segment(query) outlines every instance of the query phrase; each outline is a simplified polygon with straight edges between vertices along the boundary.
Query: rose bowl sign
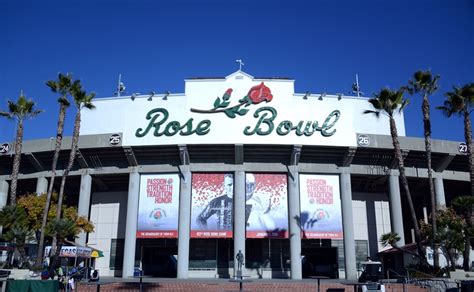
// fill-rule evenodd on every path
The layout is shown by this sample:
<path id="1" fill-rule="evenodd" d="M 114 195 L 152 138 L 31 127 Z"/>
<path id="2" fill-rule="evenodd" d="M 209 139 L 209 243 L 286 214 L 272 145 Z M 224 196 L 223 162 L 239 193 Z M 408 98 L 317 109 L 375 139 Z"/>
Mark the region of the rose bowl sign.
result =
<path id="1" fill-rule="evenodd" d="M 82 134 L 122 133 L 122 146 L 145 145 L 204 144 L 264 144 L 356 146 L 356 133 L 379 134 L 389 135 L 389 121 L 362 114 L 370 106 L 366 99 L 350 97 L 340 99 L 326 95 L 324 99 L 306 99 L 294 93 L 294 81 L 283 79 L 256 79 L 240 70 L 222 79 L 214 79 L 204 80 L 200 79 L 186 80 L 185 94 L 168 95 L 166 99 L 156 96 L 152 99 L 123 97 L 99 99 L 95 100 L 96 110 L 84 112 L 81 128 Z M 401 135 L 404 135 L 403 115 L 397 115 L 396 119 Z"/>
<path id="2" fill-rule="evenodd" d="M 243 129 L 243 135 L 258 135 L 265 136 L 270 134 L 276 129 L 277 135 L 284 136 L 292 132 L 299 136 L 310 136 L 317 132 L 326 137 L 331 136 L 337 131 L 333 128 L 340 116 L 340 112 L 337 110 L 332 111 L 325 119 L 323 123 L 316 121 L 303 121 L 293 122 L 285 120 L 277 124 L 275 120 L 278 114 L 276 108 L 265 106 L 254 111 L 255 124 L 247 126 Z M 194 124 L 192 117 L 185 122 L 173 121 L 168 121 L 169 112 L 164 108 L 155 108 L 148 112 L 146 116 L 148 123 L 146 127 L 137 129 L 135 135 L 140 138 L 152 133 L 155 137 L 180 135 L 185 136 L 194 134 L 199 135 L 205 135 L 211 131 L 212 122 L 208 119 L 202 120 Z M 222 113 L 229 118 L 233 119 L 237 117 L 246 115 L 249 111 L 246 107 L 264 102 L 270 102 L 273 97 L 269 88 L 262 82 L 260 85 L 252 87 L 249 91 L 247 95 L 240 99 L 236 105 L 230 105 L 230 99 L 233 89 L 227 89 L 222 97 L 222 101 L 219 97 L 214 101 L 214 107 L 208 110 L 202 110 L 191 108 L 191 112 L 206 114 L 215 114 Z"/>

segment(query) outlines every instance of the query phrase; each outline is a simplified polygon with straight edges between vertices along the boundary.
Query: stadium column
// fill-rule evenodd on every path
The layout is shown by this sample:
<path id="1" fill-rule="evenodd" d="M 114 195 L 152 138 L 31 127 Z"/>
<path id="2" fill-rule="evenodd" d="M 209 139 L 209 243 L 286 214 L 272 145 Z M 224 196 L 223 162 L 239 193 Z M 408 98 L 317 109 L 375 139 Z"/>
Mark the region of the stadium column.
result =
<path id="1" fill-rule="evenodd" d="M 0 182 L 0 209 L 2 209 L 6 204 L 8 199 L 9 185 L 7 181 L 3 180 L 1 181 Z"/>
<path id="2" fill-rule="evenodd" d="M 44 177 L 38 177 L 37 180 L 36 189 L 36 193 L 38 196 L 44 193 L 47 193 L 48 185 L 48 180 Z"/>
<path id="3" fill-rule="evenodd" d="M 178 279 L 188 279 L 189 257 L 190 235 L 191 207 L 191 187 L 192 189 L 191 181 L 192 177 L 189 165 L 180 165 L 181 174 L 180 191 L 179 216 L 178 239 L 178 252 L 177 275 Z"/>
<path id="4" fill-rule="evenodd" d="M 397 245 L 401 246 L 405 245 L 404 233 L 403 220 L 401 200 L 400 194 L 399 175 L 394 173 L 392 169 L 392 172 L 389 176 L 389 189 L 390 211 L 390 215 L 392 228 L 392 232 L 399 234 L 400 239 Z"/>
<path id="5" fill-rule="evenodd" d="M 90 203 L 91 197 L 91 192 L 92 178 L 90 174 L 85 173 L 81 175 L 80 191 L 79 195 L 78 210 L 78 215 L 83 217 L 89 218 Z M 85 232 L 81 232 L 76 240 L 79 245 L 85 246 L 87 234 Z"/>
<path id="6" fill-rule="evenodd" d="M 132 277 L 134 273 L 135 258 L 136 240 L 137 221 L 138 211 L 139 190 L 140 176 L 136 167 L 134 167 L 131 172 L 129 176 L 129 184 L 128 193 L 127 210 L 125 232 L 124 254 L 123 261 L 123 270 L 122 277 L 125 278 Z"/>
<path id="7" fill-rule="evenodd" d="M 6 205 L 8 198 L 9 184 L 5 180 L 1 180 L 3 181 L 0 181 L 0 209 L 1 209 Z M 2 234 L 2 226 L 0 226 L 0 234 Z"/>
<path id="8" fill-rule="evenodd" d="M 245 211 L 246 213 L 246 188 L 245 171 L 239 170 L 235 171 L 234 178 L 234 192 L 235 190 L 234 199 L 234 228 L 233 232 L 234 246 L 234 253 L 233 257 L 234 261 L 234 274 L 235 276 L 238 269 L 238 261 L 235 259 L 240 250 L 242 254 L 245 255 L 246 220 L 245 221 L 246 216 Z"/>
<path id="9" fill-rule="evenodd" d="M 436 200 L 436 208 L 439 210 L 446 208 L 445 193 L 444 188 L 444 184 L 443 180 L 442 175 L 441 173 L 435 173 L 434 178 L 434 184 Z"/>
<path id="10" fill-rule="evenodd" d="M 352 201 L 351 178 L 350 167 L 342 167 L 340 176 L 341 196 L 341 202 L 343 222 L 343 233 L 345 272 L 346 279 L 353 280 L 357 279 L 356 259 L 355 250 L 355 238 L 354 231 Z"/>
<path id="11" fill-rule="evenodd" d="M 288 186 L 289 208 L 289 227 L 290 249 L 291 279 L 302 279 L 302 272 L 301 249 L 301 233 L 299 221 L 300 215 L 300 208 L 299 185 L 299 180 L 298 165 L 289 165 L 289 182 Z"/>

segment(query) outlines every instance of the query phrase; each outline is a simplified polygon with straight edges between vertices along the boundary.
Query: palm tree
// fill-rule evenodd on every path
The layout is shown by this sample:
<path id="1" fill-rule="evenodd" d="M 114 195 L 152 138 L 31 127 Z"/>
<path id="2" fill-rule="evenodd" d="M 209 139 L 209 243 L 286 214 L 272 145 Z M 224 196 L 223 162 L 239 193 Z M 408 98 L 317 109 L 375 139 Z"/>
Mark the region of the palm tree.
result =
<path id="1" fill-rule="evenodd" d="M 21 93 L 16 103 L 12 101 L 8 100 L 8 112 L 0 111 L 0 115 L 12 120 L 16 120 L 17 124 L 15 146 L 15 151 L 11 179 L 10 202 L 14 206 L 16 203 L 17 183 L 19 170 L 20 166 L 21 156 L 22 142 L 23 138 L 24 128 L 23 124 L 25 119 L 34 117 L 43 111 L 41 110 L 35 110 L 35 102 L 31 99 L 27 100 L 25 96 Z"/>
<path id="2" fill-rule="evenodd" d="M 34 238 L 33 231 L 29 228 L 27 214 L 24 208 L 17 205 L 8 205 L 3 208 L 0 212 L 0 223 L 7 231 L 2 235 L 2 239 L 8 242 L 11 248 L 8 253 L 7 258 L 7 264 L 8 266 L 13 258 L 13 253 L 15 249 L 19 251 L 20 257 L 20 261 L 19 265 L 24 267 L 25 263 L 29 268 L 29 264 L 26 258 L 26 253 L 25 249 L 26 243 Z"/>
<path id="3" fill-rule="evenodd" d="M 466 272 L 469 270 L 470 258 L 470 251 L 471 247 L 470 243 L 470 239 L 473 234 L 473 226 L 471 220 L 473 212 L 474 202 L 474 196 L 460 196 L 455 198 L 452 202 L 454 208 L 463 218 L 466 222 L 466 228 L 464 232 L 464 240 L 463 263 L 463 268 Z"/>
<path id="4" fill-rule="evenodd" d="M 64 193 L 64 189 L 66 181 L 67 176 L 72 168 L 75 158 L 76 153 L 78 149 L 78 143 L 80 131 L 81 115 L 81 110 L 84 108 L 90 109 L 94 109 L 95 107 L 92 102 L 93 98 L 95 97 L 95 93 L 88 94 L 83 90 L 80 82 L 75 82 L 71 87 L 71 94 L 74 100 L 74 104 L 76 107 L 76 117 L 75 117 L 71 149 L 68 164 L 66 168 L 63 173 L 58 199 L 56 217 L 57 220 L 61 218 L 61 210 L 63 201 Z"/>
<path id="5" fill-rule="evenodd" d="M 403 90 L 394 91 L 387 88 L 384 88 L 371 99 L 368 101 L 376 110 L 365 110 L 363 114 L 374 114 L 378 117 L 382 114 L 388 116 L 389 120 L 391 137 L 392 137 L 392 142 L 394 149 L 394 154 L 397 161 L 402 185 L 406 195 L 410 211 L 412 221 L 415 233 L 415 238 L 417 245 L 419 254 L 424 257 L 424 253 L 421 247 L 421 234 L 416 215 L 404 168 L 404 162 L 401 151 L 394 115 L 397 110 L 400 112 L 408 105 L 409 101 L 408 99 L 404 99 Z"/>
<path id="6" fill-rule="evenodd" d="M 464 85 L 463 87 L 454 87 L 452 92 L 446 92 L 447 98 L 444 102 L 444 106 L 437 107 L 437 109 L 440 109 L 447 117 L 451 117 L 453 114 L 461 116 L 464 118 L 464 130 L 465 142 L 467 146 L 467 152 L 469 164 L 470 173 L 471 189 L 471 196 L 474 196 L 474 173 L 472 145 L 472 126 L 471 122 L 470 115 L 474 107 L 474 83 Z"/>
<path id="7" fill-rule="evenodd" d="M 436 203 L 432 173 L 431 129 L 430 112 L 430 106 L 428 98 L 431 95 L 438 89 L 438 81 L 440 77 L 439 75 L 433 77 L 430 71 L 418 71 L 413 74 L 413 79 L 408 81 L 409 85 L 407 88 L 410 94 L 417 93 L 421 94 L 423 97 L 422 106 L 424 133 L 428 175 L 431 204 L 432 220 L 433 246 L 433 251 L 434 267 L 439 268 L 439 258 L 438 247 L 436 243 L 437 226 L 436 217 L 436 212 L 437 208 Z"/>
<path id="8" fill-rule="evenodd" d="M 384 247 L 390 246 L 395 249 L 399 251 L 407 253 L 413 256 L 419 257 L 419 255 L 398 245 L 398 240 L 399 242 L 401 238 L 398 233 L 394 232 L 390 232 L 381 235 L 379 241 L 382 245 Z"/>
<path id="9" fill-rule="evenodd" d="M 55 219 L 47 225 L 46 229 L 46 233 L 50 236 L 55 236 L 57 244 L 57 248 L 54 254 L 52 262 L 51 267 L 55 268 L 57 264 L 59 257 L 61 249 L 67 237 L 76 236 L 80 232 L 80 228 L 77 226 L 76 222 L 70 219 L 64 218 L 59 219 Z"/>
<path id="10" fill-rule="evenodd" d="M 66 111 L 70 104 L 68 97 L 72 82 L 72 76 L 68 73 L 64 75 L 59 72 L 57 81 L 51 80 L 47 81 L 46 84 L 54 93 L 59 93 L 60 95 L 58 102 L 60 107 L 58 120 L 55 150 L 53 158 L 50 183 L 48 189 L 46 200 L 43 212 L 42 223 L 40 231 L 40 235 L 37 258 L 35 268 L 39 269 L 41 268 L 44 249 L 45 228 L 47 223 L 48 216 L 56 173 L 57 164 L 62 141 Z"/>
<path id="11" fill-rule="evenodd" d="M 474 83 L 464 85 L 463 87 L 453 87 L 453 91 L 446 93 L 447 98 L 444 102 L 444 105 L 436 108 L 441 110 L 447 117 L 451 117 L 453 114 L 461 116 L 464 118 L 464 130 L 465 142 L 467 146 L 467 153 L 470 173 L 471 191 L 470 195 L 474 197 L 474 170 L 472 154 L 472 127 L 470 115 L 474 105 Z M 467 228 L 468 232 L 466 232 L 463 259 L 463 267 L 466 271 L 469 270 L 470 240 L 470 234 L 473 228 L 472 208 L 474 207 L 474 203 L 465 197 L 458 198 L 461 201 L 457 204 L 456 199 L 453 203 L 458 205 L 457 208 L 460 209 L 462 214 L 466 220 Z"/>

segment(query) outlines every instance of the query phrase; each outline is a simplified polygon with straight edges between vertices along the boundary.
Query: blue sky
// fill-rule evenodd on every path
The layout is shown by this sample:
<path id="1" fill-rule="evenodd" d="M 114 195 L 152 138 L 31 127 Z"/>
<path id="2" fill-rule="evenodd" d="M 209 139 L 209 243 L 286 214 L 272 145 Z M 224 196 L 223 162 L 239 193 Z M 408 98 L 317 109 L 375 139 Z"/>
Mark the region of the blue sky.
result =
<path id="1" fill-rule="evenodd" d="M 441 76 L 440 89 L 431 99 L 433 106 L 441 105 L 445 92 L 451 90 L 452 86 L 474 81 L 474 24 L 472 20 L 474 2 L 467 0 L 375 1 L 252 1 L 248 0 L 210 1 L 127 1 L 123 0 L 69 1 L 46 1 L 0 0 L 0 109 L 6 109 L 6 99 L 17 99 L 21 89 L 46 111 L 35 120 L 25 122 L 25 139 L 47 138 L 55 135 L 58 108 L 56 98 L 44 84 L 46 80 L 55 79 L 58 72 L 72 72 L 76 78 L 80 78 L 87 90 L 96 92 L 99 98 L 112 96 L 120 72 L 129 92 L 184 92 L 184 78 L 200 76 L 226 76 L 239 68 L 234 61 L 240 58 L 246 63 L 244 70 L 254 76 L 277 77 L 290 77 L 296 80 L 296 92 L 348 93 L 357 72 L 365 95 L 370 96 L 384 86 L 395 88 L 405 84 L 415 70 L 430 69 Z M 433 135 L 435 139 L 463 141 L 463 124 L 460 118 L 448 119 L 433 110 Z M 407 135 L 423 137 L 419 97 L 415 97 L 405 113 Z M 14 140 L 14 123 L 1 119 L 0 124 L 0 142 Z M 72 134 L 73 112 L 69 112 L 66 135 Z"/>

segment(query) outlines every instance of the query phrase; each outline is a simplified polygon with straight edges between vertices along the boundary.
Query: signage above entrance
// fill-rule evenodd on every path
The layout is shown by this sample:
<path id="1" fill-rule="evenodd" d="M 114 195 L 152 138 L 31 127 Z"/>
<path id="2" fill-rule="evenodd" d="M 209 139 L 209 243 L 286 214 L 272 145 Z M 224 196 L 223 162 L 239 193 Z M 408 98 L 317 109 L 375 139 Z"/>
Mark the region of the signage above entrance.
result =
<path id="1" fill-rule="evenodd" d="M 388 120 L 365 115 L 363 111 L 371 107 L 365 98 L 324 95 L 324 98 L 304 98 L 303 94 L 294 94 L 294 81 L 286 79 L 256 79 L 240 70 L 222 79 L 196 79 L 186 80 L 186 89 L 184 94 L 171 94 L 162 99 L 158 94 L 152 99 L 137 97 L 99 98 L 95 101 L 96 109 L 84 112 L 80 132 L 84 135 L 122 132 L 122 146 L 151 145 L 204 144 L 266 144 L 348 146 L 356 146 L 356 132 L 363 133 L 389 135 Z M 403 115 L 397 115 L 396 120 L 400 135 L 404 135 Z"/>

